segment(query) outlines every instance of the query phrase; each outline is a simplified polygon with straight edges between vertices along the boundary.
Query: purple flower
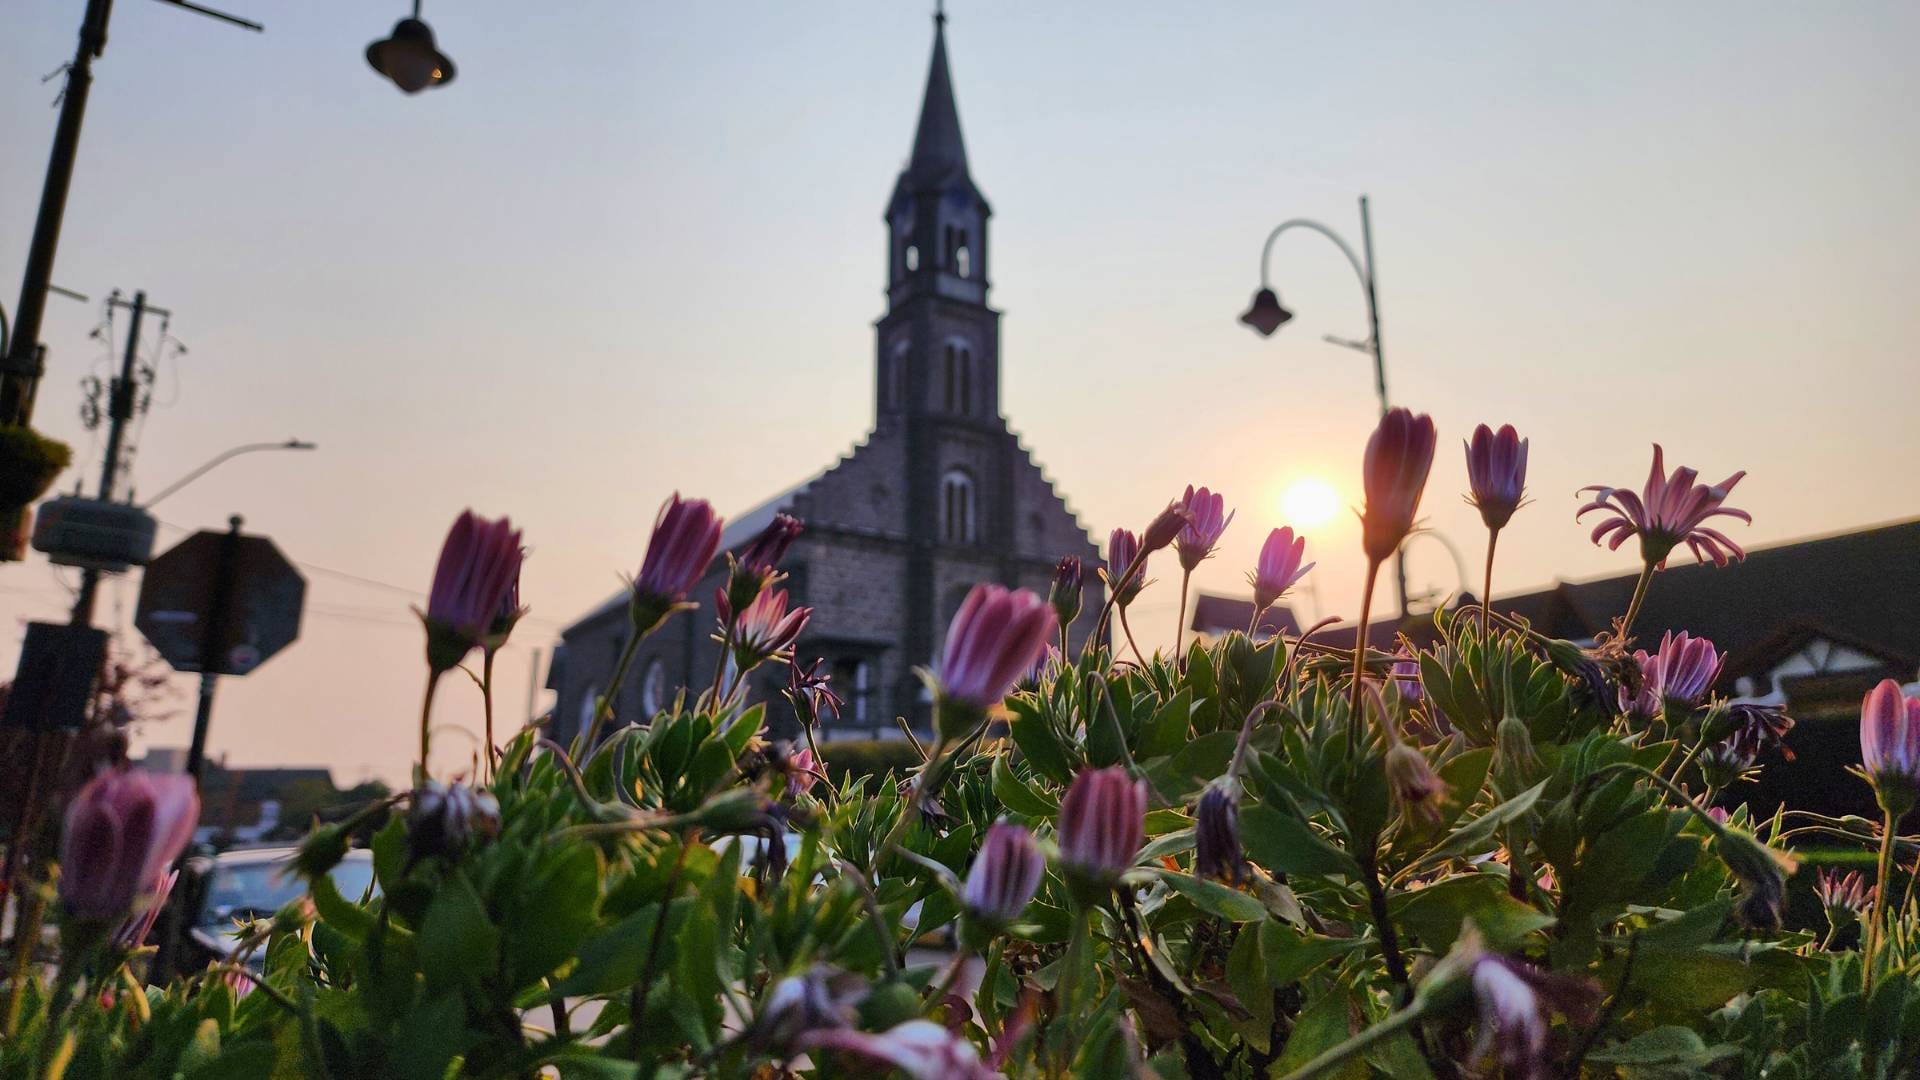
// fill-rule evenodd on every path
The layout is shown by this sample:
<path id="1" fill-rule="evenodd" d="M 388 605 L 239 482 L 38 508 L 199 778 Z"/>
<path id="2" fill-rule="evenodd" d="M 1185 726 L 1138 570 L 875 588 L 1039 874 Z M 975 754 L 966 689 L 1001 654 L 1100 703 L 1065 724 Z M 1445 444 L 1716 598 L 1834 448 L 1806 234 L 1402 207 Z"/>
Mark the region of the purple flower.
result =
<path id="1" fill-rule="evenodd" d="M 1684 632 L 1676 635 L 1669 632 L 1663 636 L 1659 652 L 1651 657 L 1642 650 L 1634 654 L 1643 674 L 1641 692 L 1629 701 L 1623 695 L 1622 710 L 1633 714 L 1651 704 L 1679 710 L 1691 710 L 1703 703 L 1720 674 L 1724 658 L 1708 639 L 1691 637 Z"/>
<path id="2" fill-rule="evenodd" d="M 1578 1024 L 1589 1020 L 1600 994 L 1588 981 L 1554 973 L 1488 952 L 1473 962 L 1471 982 L 1481 1028 L 1472 1056 L 1478 1064 L 1493 1056 L 1509 1080 L 1536 1080 L 1549 1075 L 1550 1008 Z"/>
<path id="3" fill-rule="evenodd" d="M 1391 556 L 1414 525 L 1419 503 L 1430 471 L 1437 438 L 1432 418 L 1424 414 L 1416 416 L 1403 407 L 1388 410 L 1369 439 L 1362 464 L 1366 506 L 1362 516 L 1364 550 L 1371 561 L 1379 563 Z"/>
<path id="4" fill-rule="evenodd" d="M 1786 761 L 1794 760 L 1794 753 L 1785 746 L 1785 738 L 1796 723 L 1781 706 L 1752 703 L 1737 703 L 1727 707 L 1722 723 L 1725 728 L 1727 741 L 1738 749 L 1749 761 L 1757 760 L 1761 753 L 1770 748 L 1777 748 Z"/>
<path id="5" fill-rule="evenodd" d="M 1816 883 L 1816 894 L 1833 929 L 1837 931 L 1859 920 L 1870 908 L 1875 890 L 1863 877 L 1859 871 L 1852 871 L 1842 874 L 1833 870 L 1821 870 Z"/>
<path id="6" fill-rule="evenodd" d="M 1057 822 L 1057 838 L 1062 864 L 1068 871 L 1100 884 L 1112 886 L 1131 865 L 1144 841 L 1144 818 L 1146 807 L 1145 782 L 1131 779 L 1123 768 L 1111 767 L 1097 770 L 1084 770 L 1075 778 L 1061 804 Z"/>
<path id="7" fill-rule="evenodd" d="M 517 583 L 524 554 L 520 534 L 506 517 L 493 522 L 464 510 L 447 533 L 437 565 L 423 619 L 428 633 L 427 654 L 430 667 L 438 673 L 456 667 L 471 649 L 486 642 L 511 599 L 517 605 Z"/>
<path id="8" fill-rule="evenodd" d="M 59 891 L 68 913 L 79 920 L 107 924 L 127 916 L 142 895 L 153 889 L 192 837 L 201 805 L 193 779 L 183 775 L 150 773 L 142 770 L 117 770 L 101 773 L 81 787 L 67 809 L 61 841 Z"/>
<path id="9" fill-rule="evenodd" d="M 1045 871 L 1045 858 L 1030 832 L 1024 828 L 1007 822 L 997 822 L 991 827 L 970 869 L 962 891 L 962 899 L 969 914 L 979 921 L 994 926 L 1006 926 L 1021 915 L 1039 887 Z"/>
<path id="10" fill-rule="evenodd" d="M 1920 794 L 1920 699 L 1906 698 L 1896 680 L 1888 679 L 1878 684 L 1863 700 L 1860 729 L 1861 754 L 1864 770 L 1874 785 L 1883 805 L 1903 809 L 1910 808 L 1916 796 Z"/>
<path id="11" fill-rule="evenodd" d="M 778 580 L 778 566 L 805 526 L 797 519 L 784 513 L 777 513 L 769 525 L 742 549 L 737 559 L 733 560 L 727 588 L 727 597 L 734 610 L 743 610 L 768 586 Z"/>
<path id="12" fill-rule="evenodd" d="M 1148 526 L 1140 538 L 1140 550 L 1148 554 L 1163 549 L 1177 540 L 1192 520 L 1192 515 L 1182 502 L 1176 501 L 1169 504 Z"/>
<path id="13" fill-rule="evenodd" d="M 818 722 L 821 712 L 830 713 L 838 721 L 843 700 L 830 688 L 830 675 L 820 672 L 825 658 L 817 658 L 804 670 L 794 661 L 789 662 L 788 687 L 783 693 L 803 723 L 809 727 Z"/>
<path id="14" fill-rule="evenodd" d="M 1057 618 L 1047 603 L 1028 590 L 1010 590 L 993 583 L 980 583 L 971 590 L 950 625 L 937 675 L 941 701 L 957 704 L 979 714 L 999 703 L 1018 678 L 1029 671 L 1057 630 Z"/>
<path id="15" fill-rule="evenodd" d="M 642 564 L 633 587 L 633 622 L 638 632 L 649 632 L 677 606 L 684 602 L 690 590 L 704 574 L 717 552 L 724 525 L 705 500 L 682 500 L 677 492 L 660 508 Z"/>
<path id="16" fill-rule="evenodd" d="M 413 861 L 435 855 L 456 860 L 476 836 L 490 838 L 498 833 L 500 822 L 498 803 L 491 794 L 477 791 L 463 783 L 446 784 L 428 780 L 414 791 L 406 822 L 409 847 Z"/>
<path id="17" fill-rule="evenodd" d="M 1130 604 L 1144 586 L 1146 569 L 1144 564 L 1129 578 L 1125 577 L 1140 551 L 1140 541 L 1131 531 L 1124 528 L 1115 528 L 1110 535 L 1106 556 L 1105 578 L 1110 588 L 1114 590 L 1116 605 L 1123 608 Z M 1123 579 L 1127 584 L 1120 588 Z"/>
<path id="18" fill-rule="evenodd" d="M 1401 701 L 1409 705 L 1416 705 L 1423 701 L 1425 696 L 1421 665 L 1418 654 L 1403 640 L 1396 649 L 1395 658 L 1389 670 L 1391 682 Z"/>
<path id="19" fill-rule="evenodd" d="M 1083 568 L 1081 559 L 1074 555 L 1065 555 L 1058 561 L 1050 584 L 1048 601 L 1061 625 L 1069 625 L 1079 616 L 1082 606 L 1083 584 Z"/>
<path id="20" fill-rule="evenodd" d="M 1314 563 L 1302 563 L 1306 544 L 1305 537 L 1296 537 L 1291 527 L 1280 527 L 1271 531 L 1262 548 L 1254 571 L 1247 576 L 1254 590 L 1254 603 L 1257 611 L 1264 611 L 1279 599 L 1313 567 Z"/>
<path id="21" fill-rule="evenodd" d="M 1423 753 L 1406 743 L 1396 742 L 1387 752 L 1384 764 L 1390 794 L 1410 824 L 1438 825 L 1442 818 L 1441 805 L 1447 793 L 1447 785 L 1434 770 Z"/>
<path id="22" fill-rule="evenodd" d="M 1696 471 L 1686 467 L 1677 468 L 1670 477 L 1664 474 L 1663 449 L 1656 443 L 1650 475 L 1641 494 L 1603 485 L 1591 485 L 1580 490 L 1595 494 L 1576 514 L 1576 520 L 1595 510 L 1607 515 L 1591 533 L 1591 542 L 1616 550 L 1630 537 L 1639 535 L 1643 562 L 1663 568 L 1672 549 L 1684 541 L 1701 564 L 1710 560 L 1723 567 L 1732 559 L 1744 559 L 1745 553 L 1737 543 L 1704 523 L 1716 516 L 1728 516 L 1750 524 L 1750 514 L 1721 504 L 1745 473 L 1739 470 L 1716 486 L 1696 484 Z"/>
<path id="23" fill-rule="evenodd" d="M 1232 519 L 1233 513 L 1225 510 L 1223 496 L 1204 487 L 1196 489 L 1190 484 L 1186 489 L 1180 504 L 1189 518 L 1178 534 L 1175 543 L 1181 565 L 1189 573 L 1210 557 L 1221 536 Z"/>
<path id="24" fill-rule="evenodd" d="M 817 963 L 803 973 L 786 977 L 774 982 L 759 1012 L 741 1035 L 744 1043 L 761 1051 L 787 1056 L 797 1052 L 796 1042 L 809 1034 L 849 1027 L 857 1017 L 856 1007 L 869 993 L 866 983 L 856 975 Z"/>
<path id="25" fill-rule="evenodd" d="M 977 1050 L 963 1038 L 931 1020 L 910 1020 L 878 1034 L 843 1028 L 820 1029 L 809 1032 L 798 1040 L 798 1048 L 806 1050 L 837 1050 L 876 1065 L 893 1067 L 912 1080 L 992 1080 L 1001 1076 L 983 1064 Z"/>
<path id="26" fill-rule="evenodd" d="M 1487 528 L 1497 531 L 1506 525 L 1523 500 L 1529 441 L 1520 438 L 1512 425 L 1503 425 L 1497 433 L 1481 423 L 1465 447 L 1471 493 L 1467 501 L 1477 507 Z"/>
<path id="27" fill-rule="evenodd" d="M 1197 876 L 1216 879 L 1237 885 L 1245 880 L 1248 872 L 1241 841 L 1237 798 L 1232 786 L 1217 780 L 1206 787 L 1196 805 L 1194 872 Z"/>
<path id="28" fill-rule="evenodd" d="M 737 670 L 744 672 L 771 658 L 788 658 L 809 620 L 813 609 L 806 607 L 789 609 L 789 595 L 784 589 L 759 594 L 733 623 L 733 652 Z M 731 612 L 723 595 L 718 598 L 724 624 Z"/>

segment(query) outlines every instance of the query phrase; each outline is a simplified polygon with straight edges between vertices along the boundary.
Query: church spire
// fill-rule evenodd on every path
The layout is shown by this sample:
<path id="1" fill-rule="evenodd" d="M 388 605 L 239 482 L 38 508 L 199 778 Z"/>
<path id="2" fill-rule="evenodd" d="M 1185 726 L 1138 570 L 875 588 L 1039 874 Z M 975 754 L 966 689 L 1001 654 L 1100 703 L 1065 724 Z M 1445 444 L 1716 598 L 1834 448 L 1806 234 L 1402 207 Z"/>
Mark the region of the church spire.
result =
<path id="1" fill-rule="evenodd" d="M 934 17 L 935 37 L 927 80 L 911 158 L 907 170 L 908 178 L 917 184 L 938 182 L 954 172 L 964 179 L 967 175 L 967 162 L 948 64 L 944 35 L 946 17 L 942 8 L 937 5 Z"/>

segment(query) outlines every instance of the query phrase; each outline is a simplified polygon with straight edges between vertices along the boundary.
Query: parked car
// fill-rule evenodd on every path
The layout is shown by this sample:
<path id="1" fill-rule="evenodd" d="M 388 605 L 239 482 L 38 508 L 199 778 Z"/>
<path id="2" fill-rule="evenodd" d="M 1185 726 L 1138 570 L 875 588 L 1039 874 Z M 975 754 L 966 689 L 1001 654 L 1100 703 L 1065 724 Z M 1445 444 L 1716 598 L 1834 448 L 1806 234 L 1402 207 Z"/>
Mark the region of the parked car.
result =
<path id="1" fill-rule="evenodd" d="M 289 846 L 233 850 L 189 861 L 189 907 L 188 950 L 194 963 L 232 959 L 239 943 L 234 933 L 237 923 L 272 916 L 280 908 L 308 894 L 306 884 L 293 869 L 292 860 L 298 850 Z M 370 850 L 354 849 L 331 872 L 332 881 L 342 896 L 355 901 L 366 895 L 375 882 Z M 257 950 L 245 960 L 257 970 L 265 961 Z"/>

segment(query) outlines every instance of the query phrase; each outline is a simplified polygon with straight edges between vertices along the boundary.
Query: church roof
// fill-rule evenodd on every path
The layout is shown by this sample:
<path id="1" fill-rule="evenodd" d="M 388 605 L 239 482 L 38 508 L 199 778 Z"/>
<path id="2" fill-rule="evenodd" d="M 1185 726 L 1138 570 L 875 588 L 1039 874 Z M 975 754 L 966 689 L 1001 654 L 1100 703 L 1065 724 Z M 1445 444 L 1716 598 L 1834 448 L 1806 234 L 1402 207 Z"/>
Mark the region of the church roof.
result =
<path id="1" fill-rule="evenodd" d="M 967 173 L 967 162 L 947 58 L 944 36 L 944 16 L 937 15 L 934 45 L 912 154 L 907 171 L 915 182 L 939 181 L 955 171 L 963 178 Z"/>

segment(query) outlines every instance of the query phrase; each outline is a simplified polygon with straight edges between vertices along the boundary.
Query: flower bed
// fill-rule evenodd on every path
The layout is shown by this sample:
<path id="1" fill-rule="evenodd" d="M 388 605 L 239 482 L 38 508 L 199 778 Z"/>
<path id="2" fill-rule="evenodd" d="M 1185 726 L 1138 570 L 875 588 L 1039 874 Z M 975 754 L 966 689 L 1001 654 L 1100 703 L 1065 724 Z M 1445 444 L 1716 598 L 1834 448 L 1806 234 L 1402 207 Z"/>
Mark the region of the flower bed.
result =
<path id="1" fill-rule="evenodd" d="M 1217 493 L 1192 488 L 1140 531 L 1113 534 L 1099 634 L 1075 652 L 1058 631 L 1081 613 L 1084 567 L 1065 559 L 1048 597 L 978 585 L 957 614 L 933 672 L 934 732 L 901 775 L 828 777 L 811 731 L 837 701 L 831 684 L 792 655 L 810 614 L 782 591 L 778 564 L 801 524 L 784 518 L 730 560 L 715 636 L 726 658 L 713 680 L 654 717 L 615 716 L 610 707 L 638 641 L 685 613 L 687 592 L 714 559 L 722 525 L 705 502 L 675 498 L 662 511 L 634 585 L 628 651 L 575 746 L 522 730 L 475 776 L 433 776 L 424 709 L 415 789 L 309 835 L 297 860 L 312 897 L 234 930 L 264 968 L 222 964 L 150 987 L 148 932 L 196 808 L 190 790 L 125 773 L 97 777 L 67 811 L 59 868 L 28 862 L 22 888 L 60 924 L 61 950 L 48 969 L 31 964 L 33 937 L 15 940 L 0 1076 L 771 1077 L 783 1075 L 1288 1077 L 1911 1076 L 1920 1065 L 1920 922 L 1909 868 L 1920 845 L 1896 832 L 1920 785 L 1920 705 L 1887 682 L 1862 703 L 1862 773 L 1885 809 L 1880 823 L 1793 812 L 1755 822 L 1738 806 L 1741 786 L 1774 755 L 1792 722 L 1777 710 L 1714 697 L 1721 654 L 1697 637 L 1634 642 L 1635 613 L 1675 548 L 1721 562 L 1743 553 L 1710 519 L 1744 516 L 1687 468 L 1667 474 L 1657 451 L 1645 490 L 1594 489 L 1595 543 L 1637 541 L 1644 573 L 1613 633 L 1589 645 L 1549 639 L 1488 606 L 1437 618 L 1436 644 L 1417 652 L 1238 634 L 1146 657 L 1124 619 L 1152 559 L 1178 558 L 1184 582 L 1234 520 Z M 520 536 L 509 524 L 464 515 L 447 539 L 424 618 L 432 683 L 469 664 L 483 687 L 519 613 Z M 1369 443 L 1364 464 L 1366 593 L 1415 523 L 1437 439 L 1429 419 L 1395 409 Z M 1468 444 L 1472 497 L 1488 528 L 1488 579 L 1499 532 L 1523 501 L 1527 442 L 1483 427 Z M 767 742 L 746 673 L 791 664 L 787 695 L 807 734 L 800 746 Z M 1310 568 L 1302 539 L 1275 529 L 1250 577 L 1261 605 L 1273 604 Z M 378 893 L 342 897 L 328 874 L 357 830 L 384 817 L 371 846 Z M 1792 891 L 1817 897 L 1817 922 L 1790 916 Z"/>

